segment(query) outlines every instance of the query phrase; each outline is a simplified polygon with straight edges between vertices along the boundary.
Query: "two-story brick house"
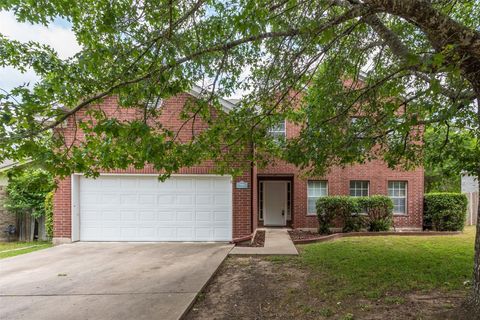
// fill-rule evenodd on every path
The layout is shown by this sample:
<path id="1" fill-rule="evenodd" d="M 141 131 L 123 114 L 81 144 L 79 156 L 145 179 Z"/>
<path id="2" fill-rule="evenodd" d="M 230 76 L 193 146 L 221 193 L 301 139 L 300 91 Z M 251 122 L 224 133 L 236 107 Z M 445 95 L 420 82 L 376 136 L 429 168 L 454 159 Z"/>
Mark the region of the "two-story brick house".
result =
<path id="1" fill-rule="evenodd" d="M 132 169 L 104 172 L 96 179 L 86 178 L 80 173 L 60 181 L 54 199 L 54 241 L 58 243 L 74 241 L 230 241 L 249 237 L 260 226 L 288 226 L 294 228 L 316 228 L 315 202 L 318 197 L 329 195 L 347 195 L 362 196 L 381 194 L 392 196 L 395 206 L 394 224 L 396 228 L 409 229 L 421 229 L 424 180 L 422 168 L 407 172 L 389 169 L 383 162 L 377 161 L 345 168 L 334 168 L 324 177 L 304 177 L 294 165 L 280 161 L 266 168 L 258 168 L 253 165 L 240 176 L 236 177 L 216 175 L 214 171 L 214 163 L 207 161 L 201 165 L 182 169 L 164 182 L 157 180 L 158 172 L 147 166 L 141 170 Z M 183 121 L 179 120 L 179 113 L 186 101 L 198 95 L 199 89 L 195 88 L 189 93 L 181 94 L 164 101 L 159 121 L 170 128 L 178 129 Z M 125 120 L 130 120 L 141 116 L 141 111 L 132 109 L 118 109 L 116 99 L 111 97 L 90 108 L 100 108 L 109 115 Z M 82 137 L 74 122 L 86 116 L 85 111 L 81 111 L 60 129 L 67 143 Z M 293 137 L 300 131 L 297 125 L 286 122 L 272 129 L 277 136 Z M 192 132 L 186 129 L 178 135 L 187 142 Z M 221 100 L 227 113 L 235 105 L 227 100 Z M 195 130 L 201 130 L 205 126 L 200 121 L 195 124 Z"/>

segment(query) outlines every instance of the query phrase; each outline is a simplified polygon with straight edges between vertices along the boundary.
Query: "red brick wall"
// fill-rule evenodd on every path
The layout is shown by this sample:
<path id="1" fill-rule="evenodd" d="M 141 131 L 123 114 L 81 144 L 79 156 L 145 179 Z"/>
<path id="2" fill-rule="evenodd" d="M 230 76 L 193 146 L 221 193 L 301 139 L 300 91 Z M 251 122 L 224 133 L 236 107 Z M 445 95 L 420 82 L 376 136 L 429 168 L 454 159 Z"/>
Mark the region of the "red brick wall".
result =
<path id="1" fill-rule="evenodd" d="M 350 180 L 365 180 L 370 182 L 370 195 L 379 194 L 384 195 L 388 195 L 388 181 L 407 181 L 407 216 L 394 216 L 394 226 L 400 228 L 422 228 L 423 210 L 424 174 L 423 168 L 419 168 L 413 171 L 409 171 L 393 170 L 388 168 L 384 162 L 376 160 L 372 162 L 360 165 L 355 165 L 344 168 L 332 168 L 328 174 L 324 177 L 304 177 L 294 165 L 279 160 L 266 168 L 258 169 L 258 175 L 265 176 L 293 175 L 293 201 L 292 206 L 293 228 L 317 228 L 318 224 L 315 215 L 307 215 L 307 180 L 325 180 L 328 184 L 328 195 L 349 195 Z M 287 122 L 286 134 L 288 138 L 298 135 L 300 127 Z"/>
<path id="2" fill-rule="evenodd" d="M 252 201 L 251 190 L 252 182 L 250 170 L 245 170 L 242 176 L 237 177 L 232 181 L 233 195 L 233 237 L 236 238 L 250 235 L 252 231 L 251 220 L 251 215 Z M 59 184 L 54 199 L 54 238 L 71 238 L 71 179 L 67 178 L 59 182 Z M 187 94 L 181 94 L 164 102 L 159 120 L 165 127 L 174 130 L 178 130 L 184 121 L 179 118 L 179 112 L 186 102 L 191 96 Z M 115 97 L 109 97 L 103 101 L 101 105 L 92 106 L 91 108 L 100 108 L 109 116 L 122 120 L 128 120 L 137 119 L 142 116 L 141 110 L 135 109 L 119 109 Z M 67 125 L 59 132 L 65 137 L 65 141 L 67 145 L 83 140 L 83 133 L 76 129 L 75 122 L 89 117 L 83 111 L 76 114 L 75 118 L 69 118 Z M 210 174 L 214 173 L 214 165 L 212 161 L 207 161 L 199 165 L 189 168 L 183 168 L 176 173 L 185 174 Z M 144 169 L 132 169 L 107 171 L 110 173 L 120 173 L 127 174 L 136 173 L 155 174 L 160 173 L 147 165 Z M 180 142 L 187 142 L 191 139 L 192 133 L 191 121 L 183 127 L 178 136 Z M 241 180 L 248 182 L 250 189 L 235 189 L 235 183 Z M 194 126 L 194 132 L 197 133 L 204 129 L 206 125 L 197 119 Z"/>
<path id="3" fill-rule="evenodd" d="M 55 193 L 53 201 L 54 215 L 54 228 L 53 233 L 55 238 L 71 238 L 71 178 L 69 177 L 58 181 L 58 187 Z"/>
<path id="4" fill-rule="evenodd" d="M 233 238 L 248 236 L 259 224 L 258 218 L 257 179 L 258 175 L 268 176 L 281 175 L 287 175 L 293 178 L 292 216 L 293 228 L 317 227 L 316 216 L 307 216 L 307 178 L 303 177 L 293 165 L 278 161 L 267 168 L 261 169 L 254 168 L 244 171 L 242 175 L 233 180 Z M 409 172 L 405 172 L 388 169 L 385 164 L 377 160 L 368 164 L 349 167 L 344 169 L 333 168 L 327 176 L 319 179 L 328 181 L 329 195 L 349 194 L 349 180 L 370 180 L 370 194 L 386 194 L 388 181 L 393 180 L 408 181 L 408 214 L 404 217 L 395 217 L 395 227 L 402 227 L 421 228 L 422 224 L 423 186 L 423 169 L 419 169 Z M 71 178 L 59 181 L 59 185 L 54 200 L 54 238 L 71 238 Z M 179 128 L 184 123 L 178 116 L 181 109 L 190 96 L 186 94 L 181 94 L 164 102 L 159 120 L 168 128 L 174 130 Z M 137 109 L 119 109 L 115 97 L 106 98 L 103 103 L 91 108 L 100 108 L 110 116 L 114 116 L 122 120 L 134 119 L 142 116 L 142 112 Z M 65 137 L 67 145 L 83 138 L 82 133 L 75 129 L 75 121 L 86 118 L 85 112 L 82 111 L 69 119 L 67 125 L 60 131 Z M 195 167 L 181 169 L 178 173 L 191 174 L 205 174 L 214 173 L 214 162 L 207 161 Z M 150 166 L 140 170 L 132 169 L 109 171 L 116 173 L 143 173 L 154 174 L 159 173 Z M 187 123 L 180 132 L 179 139 L 184 142 L 189 141 L 192 134 L 191 123 Z M 287 138 L 297 135 L 301 127 L 287 123 Z M 235 183 L 242 180 L 248 182 L 249 189 L 235 189 Z M 194 127 L 194 132 L 198 133 L 205 128 L 205 124 L 197 120 Z"/>

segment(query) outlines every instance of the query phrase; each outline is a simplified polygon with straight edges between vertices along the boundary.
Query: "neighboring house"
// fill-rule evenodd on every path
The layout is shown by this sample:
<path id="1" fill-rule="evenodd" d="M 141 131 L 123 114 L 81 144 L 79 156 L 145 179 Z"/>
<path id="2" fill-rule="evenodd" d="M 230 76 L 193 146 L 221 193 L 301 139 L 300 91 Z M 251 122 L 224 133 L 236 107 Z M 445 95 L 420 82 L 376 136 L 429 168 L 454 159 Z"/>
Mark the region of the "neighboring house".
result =
<path id="1" fill-rule="evenodd" d="M 467 193 L 478 192 L 479 188 L 477 178 L 473 176 L 468 175 L 464 173 L 461 176 L 461 192 L 463 193 Z"/>
<path id="2" fill-rule="evenodd" d="M 461 192 L 467 196 L 468 202 L 466 222 L 467 225 L 476 225 L 478 218 L 478 192 L 479 190 L 478 181 L 476 177 L 465 174 L 461 174 Z"/>
<path id="3" fill-rule="evenodd" d="M 259 226 L 287 226 L 295 228 L 317 228 L 315 202 L 319 197 L 327 195 L 346 195 L 363 196 L 382 194 L 391 196 L 395 204 L 394 223 L 396 229 L 411 229 L 420 230 L 422 225 L 424 177 L 422 168 L 407 172 L 388 169 L 382 161 L 375 161 L 362 165 L 356 165 L 345 168 L 333 168 L 327 176 L 305 178 L 294 165 L 280 161 L 273 165 L 261 169 L 253 166 L 238 177 L 222 176 L 213 174 L 214 163 L 208 162 L 189 168 L 184 168 L 163 183 L 157 181 L 158 172 L 149 167 L 139 170 L 133 169 L 104 172 L 96 179 L 88 179 L 77 173 L 59 182 L 54 200 L 54 241 L 58 243 L 76 241 L 229 241 L 249 237 Z M 189 93 L 184 93 L 164 101 L 161 106 L 163 110 L 159 120 L 171 129 L 179 128 L 182 122 L 179 118 L 179 112 L 187 99 L 198 96 L 199 89 L 195 88 Z M 100 108 L 109 115 L 125 120 L 141 116 L 140 110 L 124 109 L 118 110 L 116 99 L 112 96 L 100 104 L 89 108 Z M 300 127 L 285 121 L 271 130 L 274 135 L 289 138 L 298 134 Z M 71 143 L 74 136 L 82 137 L 75 129 L 74 121 L 71 117 L 61 129 L 66 138 L 66 143 Z M 191 127 L 180 132 L 181 141 L 188 141 L 191 136 Z M 221 100 L 226 112 L 234 107 L 234 103 L 227 100 Z M 75 115 L 77 121 L 86 116 L 83 111 Z M 196 122 L 195 131 L 205 127 L 201 122 Z"/>

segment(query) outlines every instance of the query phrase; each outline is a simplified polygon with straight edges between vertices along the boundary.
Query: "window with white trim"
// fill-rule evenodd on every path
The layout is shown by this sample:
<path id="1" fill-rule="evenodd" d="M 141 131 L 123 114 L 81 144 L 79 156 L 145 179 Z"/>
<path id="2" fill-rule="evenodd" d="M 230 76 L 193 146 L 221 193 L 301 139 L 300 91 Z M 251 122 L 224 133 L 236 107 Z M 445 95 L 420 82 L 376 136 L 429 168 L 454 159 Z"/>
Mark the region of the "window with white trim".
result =
<path id="1" fill-rule="evenodd" d="M 148 100 L 147 104 L 147 108 L 150 109 L 158 109 L 162 107 L 163 103 L 163 99 L 161 97 L 157 97 L 150 100 Z"/>
<path id="2" fill-rule="evenodd" d="M 407 182 L 403 181 L 388 181 L 388 196 L 392 199 L 394 207 L 393 212 L 395 214 L 407 214 Z"/>
<path id="3" fill-rule="evenodd" d="M 287 183 L 287 221 L 290 221 L 291 219 L 291 205 L 292 201 L 291 197 L 292 193 L 291 183 L 289 180 Z"/>
<path id="4" fill-rule="evenodd" d="M 269 128 L 268 131 L 269 135 L 276 141 L 285 141 L 286 137 L 286 122 L 287 121 L 283 120 Z"/>
<path id="5" fill-rule="evenodd" d="M 365 181 L 354 180 L 350 181 L 350 196 L 358 197 L 363 196 L 369 196 L 369 181 Z"/>
<path id="6" fill-rule="evenodd" d="M 263 189 L 264 185 L 262 181 L 260 181 L 259 184 L 259 220 L 263 220 L 263 214 L 264 196 L 264 191 Z"/>
<path id="7" fill-rule="evenodd" d="M 307 186 L 307 214 L 311 215 L 315 215 L 316 213 L 316 202 L 320 197 L 327 196 L 328 192 L 327 187 L 327 181 L 321 181 L 309 180 Z"/>

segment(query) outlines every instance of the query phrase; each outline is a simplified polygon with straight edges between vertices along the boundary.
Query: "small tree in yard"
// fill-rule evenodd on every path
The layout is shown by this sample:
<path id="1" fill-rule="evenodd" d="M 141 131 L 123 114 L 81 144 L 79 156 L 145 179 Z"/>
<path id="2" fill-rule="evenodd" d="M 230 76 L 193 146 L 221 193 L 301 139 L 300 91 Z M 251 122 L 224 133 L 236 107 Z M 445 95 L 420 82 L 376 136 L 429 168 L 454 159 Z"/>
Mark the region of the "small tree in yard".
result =
<path id="1" fill-rule="evenodd" d="M 49 172 L 39 169 L 27 169 L 25 170 L 13 170 L 8 176 L 7 197 L 5 203 L 5 208 L 9 211 L 21 218 L 26 215 L 30 215 L 35 219 L 45 215 L 45 201 L 47 194 L 53 190 L 55 185 L 52 176 Z"/>
<path id="2" fill-rule="evenodd" d="M 149 165 L 168 174 L 212 158 L 221 172 L 232 172 L 231 162 L 242 159 L 264 165 L 272 154 L 280 156 L 308 172 L 320 176 L 330 168 L 382 158 L 390 167 L 411 168 L 422 164 L 425 146 L 422 142 L 424 128 L 432 127 L 438 139 L 431 146 L 438 146 L 434 155 L 459 158 L 464 171 L 480 178 L 480 72 L 480 7 L 478 1 L 378 0 L 315 0 L 307 1 L 253 0 L 233 1 L 199 0 L 160 1 L 102 0 L 67 2 L 61 0 L 39 1 L 11 0 L 0 2 L 0 9 L 12 10 L 20 21 L 47 24 L 58 16 L 69 20 L 83 50 L 70 59 L 61 60 L 52 48 L 34 42 L 22 43 L 0 35 L 0 64 L 24 72 L 30 68 L 36 72 L 39 80 L 29 87 L 23 84 L 0 94 L 0 158 L 38 160 L 51 171 L 63 177 L 77 171 L 95 176 L 101 170 Z M 211 125 L 188 143 L 182 142 L 172 130 L 156 121 L 163 108 L 157 108 L 158 102 L 181 92 L 198 83 L 204 83 L 209 90 L 200 95 L 197 103 L 187 104 L 182 115 L 186 125 L 199 118 Z M 122 108 L 141 107 L 143 118 L 137 121 L 123 122 L 109 118 L 102 112 L 90 112 L 92 120 L 80 124 L 86 140 L 66 145 L 60 129 L 54 136 L 49 131 L 57 128 L 69 117 L 110 95 L 116 96 Z M 266 129 L 284 118 L 297 123 L 306 123 L 297 137 L 281 144 L 273 143 Z M 475 246 L 473 289 L 469 300 L 470 314 L 480 314 L 480 224 L 478 224 Z M 229 96 L 238 89 L 247 93 L 234 111 L 222 113 L 218 95 Z M 254 155 L 247 152 L 253 143 L 257 147 Z M 464 134 L 474 143 L 465 145 Z"/>

